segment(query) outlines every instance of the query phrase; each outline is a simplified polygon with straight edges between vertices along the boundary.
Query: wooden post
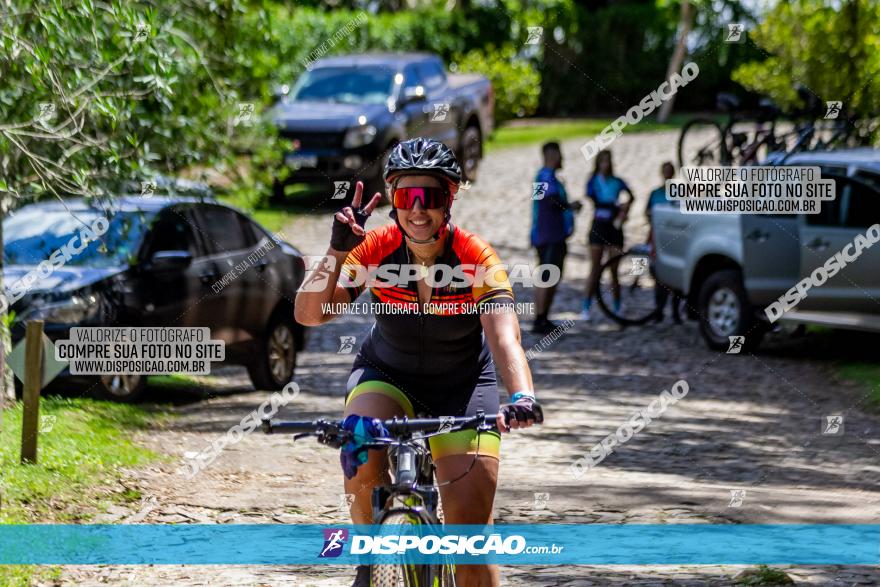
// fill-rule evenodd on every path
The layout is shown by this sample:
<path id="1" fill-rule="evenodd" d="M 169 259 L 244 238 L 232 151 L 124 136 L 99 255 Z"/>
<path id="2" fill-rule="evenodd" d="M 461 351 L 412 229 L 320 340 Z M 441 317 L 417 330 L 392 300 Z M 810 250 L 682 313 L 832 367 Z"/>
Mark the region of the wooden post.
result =
<path id="1" fill-rule="evenodd" d="M 37 462 L 37 441 L 39 425 L 39 400 L 42 383 L 43 356 L 43 320 L 28 321 L 26 326 L 25 353 L 25 373 L 23 395 L 23 412 L 21 462 L 24 464 Z"/>

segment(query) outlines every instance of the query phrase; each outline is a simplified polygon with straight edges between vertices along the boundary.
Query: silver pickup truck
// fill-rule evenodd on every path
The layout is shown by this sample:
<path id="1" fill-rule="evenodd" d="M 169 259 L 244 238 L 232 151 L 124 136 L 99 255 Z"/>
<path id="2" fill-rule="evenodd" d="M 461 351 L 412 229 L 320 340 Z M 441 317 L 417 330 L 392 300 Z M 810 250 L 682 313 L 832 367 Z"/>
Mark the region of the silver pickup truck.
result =
<path id="1" fill-rule="evenodd" d="M 666 286 L 687 296 L 690 316 L 699 320 L 702 335 L 712 349 L 727 350 L 730 336 L 744 336 L 743 347 L 753 350 L 775 321 L 825 325 L 834 328 L 880 331 L 880 246 L 860 247 L 860 254 L 823 283 L 798 292 L 797 287 L 833 257 L 880 220 L 880 151 L 868 149 L 805 153 L 790 156 L 785 165 L 819 166 L 823 179 L 835 180 L 836 199 L 822 203 L 821 213 L 809 215 L 760 215 L 684 214 L 671 205 L 658 205 L 653 211 L 657 279 Z M 846 250 L 852 259 L 852 246 Z"/>

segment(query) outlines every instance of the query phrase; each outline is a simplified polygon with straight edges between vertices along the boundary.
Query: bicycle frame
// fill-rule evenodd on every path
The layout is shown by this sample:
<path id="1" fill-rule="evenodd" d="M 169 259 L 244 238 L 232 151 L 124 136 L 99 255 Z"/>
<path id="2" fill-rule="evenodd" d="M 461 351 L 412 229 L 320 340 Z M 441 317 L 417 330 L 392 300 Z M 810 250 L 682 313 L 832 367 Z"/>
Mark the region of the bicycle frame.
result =
<path id="1" fill-rule="evenodd" d="M 392 484 L 374 488 L 372 496 L 373 523 L 380 524 L 389 516 L 398 513 L 404 513 L 417 516 L 423 524 L 430 525 L 440 524 L 437 515 L 439 505 L 439 492 L 434 484 L 434 466 L 429 452 L 419 440 L 403 439 L 388 447 L 389 473 L 393 480 Z M 421 501 L 421 506 L 408 504 L 404 507 L 393 507 L 394 498 L 416 496 Z"/>

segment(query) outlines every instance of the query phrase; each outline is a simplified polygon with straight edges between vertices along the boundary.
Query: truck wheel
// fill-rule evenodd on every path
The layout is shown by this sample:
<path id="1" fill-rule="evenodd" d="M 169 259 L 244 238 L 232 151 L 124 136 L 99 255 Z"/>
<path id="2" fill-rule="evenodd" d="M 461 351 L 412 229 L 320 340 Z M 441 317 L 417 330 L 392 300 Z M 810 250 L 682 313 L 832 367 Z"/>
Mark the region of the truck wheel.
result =
<path id="1" fill-rule="evenodd" d="M 740 272 L 732 269 L 724 269 L 711 274 L 701 286 L 698 301 L 701 334 L 710 348 L 725 351 L 730 347 L 730 336 L 744 336 L 743 350 L 752 350 L 758 346 L 765 333 L 765 328 L 754 316 L 743 285 Z"/>
<path id="2" fill-rule="evenodd" d="M 362 204 L 366 204 L 377 191 L 383 195 L 378 205 L 386 205 L 390 203 L 388 196 L 385 189 L 385 184 L 383 176 L 381 174 L 380 176 L 367 179 L 364 182 L 364 191 Z"/>
<path id="3" fill-rule="evenodd" d="M 293 379 L 296 361 L 297 345 L 296 325 L 292 316 L 288 316 L 283 312 L 277 312 L 270 321 L 262 339 L 259 343 L 258 354 L 254 362 L 247 367 L 250 378 L 256 390 L 276 391 L 280 390 Z"/>
<path id="4" fill-rule="evenodd" d="M 384 170 L 386 166 L 392 150 L 397 145 L 398 141 L 392 141 L 387 146 L 382 153 L 381 160 L 378 170 L 378 175 L 364 180 L 364 199 L 363 203 L 366 204 L 374 194 L 378 192 L 383 195 L 379 203 L 380 207 L 391 203 L 385 187 L 384 174 Z"/>
<path id="5" fill-rule="evenodd" d="M 472 125 L 466 127 L 462 135 L 459 152 L 460 152 L 460 160 L 465 180 L 470 181 L 476 181 L 478 167 L 482 154 L 482 139 L 480 131 L 478 127 Z"/>

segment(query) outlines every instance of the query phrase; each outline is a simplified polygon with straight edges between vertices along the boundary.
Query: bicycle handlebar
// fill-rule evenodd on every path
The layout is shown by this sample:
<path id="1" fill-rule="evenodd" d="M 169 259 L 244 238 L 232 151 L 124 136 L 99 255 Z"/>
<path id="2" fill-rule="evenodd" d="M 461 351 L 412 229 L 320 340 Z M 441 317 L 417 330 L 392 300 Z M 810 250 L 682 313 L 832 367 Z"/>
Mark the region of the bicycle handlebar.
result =
<path id="1" fill-rule="evenodd" d="M 484 425 L 491 426 L 496 423 L 497 414 L 487 415 L 478 414 L 474 416 L 431 418 L 395 418 L 383 421 L 384 427 L 393 435 L 404 435 L 417 432 L 436 432 L 451 429 L 457 430 Z M 267 434 L 281 433 L 286 434 L 312 434 L 323 430 L 335 428 L 341 431 L 341 422 L 324 420 L 306 421 L 283 421 L 264 419 L 262 423 L 263 431 Z"/>

